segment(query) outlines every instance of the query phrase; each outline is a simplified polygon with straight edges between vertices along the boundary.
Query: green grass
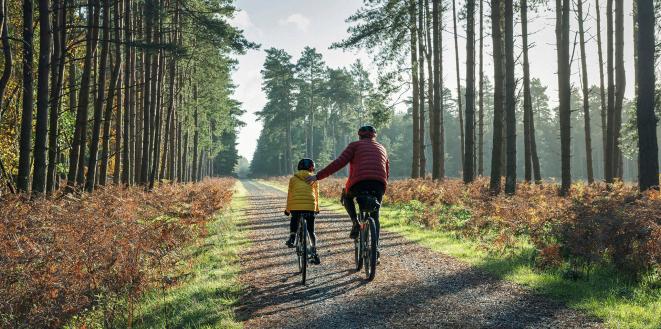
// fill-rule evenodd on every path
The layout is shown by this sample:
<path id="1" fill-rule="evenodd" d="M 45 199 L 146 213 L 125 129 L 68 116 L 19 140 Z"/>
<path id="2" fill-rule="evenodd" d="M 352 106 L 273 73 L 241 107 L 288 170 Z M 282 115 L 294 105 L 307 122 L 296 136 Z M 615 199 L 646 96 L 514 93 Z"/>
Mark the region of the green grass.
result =
<path id="1" fill-rule="evenodd" d="M 190 248 L 190 258 L 185 261 L 193 264 L 187 277 L 183 282 L 165 290 L 158 289 L 146 294 L 136 307 L 133 326 L 139 328 L 241 328 L 242 324 L 235 319 L 234 310 L 241 292 L 241 287 L 238 281 L 239 268 L 237 251 L 248 242 L 237 226 L 245 200 L 246 192 L 241 183 L 237 181 L 237 188 L 230 210 L 219 214 L 208 225 L 208 236 L 197 245 Z"/>
<path id="2" fill-rule="evenodd" d="M 410 240 L 425 246 L 437 252 L 443 253 L 491 273 L 499 278 L 525 286 L 534 291 L 563 302 L 569 307 L 584 311 L 603 320 L 609 328 L 661 328 L 661 288 L 658 277 L 650 276 L 640 282 L 635 282 L 608 268 L 597 268 L 592 270 L 588 276 L 574 280 L 565 278 L 562 270 L 545 271 L 537 269 L 532 262 L 534 249 L 531 245 L 523 241 L 508 254 L 493 253 L 481 248 L 479 242 L 466 239 L 461 239 L 451 232 L 425 228 L 408 220 L 412 217 L 415 206 L 404 206 L 384 205 L 382 209 L 381 225 L 384 230 L 398 233 Z M 338 200 L 322 198 L 321 204 L 334 210 L 344 211 Z M 273 182 L 260 181 L 260 182 L 286 192 L 286 188 Z"/>

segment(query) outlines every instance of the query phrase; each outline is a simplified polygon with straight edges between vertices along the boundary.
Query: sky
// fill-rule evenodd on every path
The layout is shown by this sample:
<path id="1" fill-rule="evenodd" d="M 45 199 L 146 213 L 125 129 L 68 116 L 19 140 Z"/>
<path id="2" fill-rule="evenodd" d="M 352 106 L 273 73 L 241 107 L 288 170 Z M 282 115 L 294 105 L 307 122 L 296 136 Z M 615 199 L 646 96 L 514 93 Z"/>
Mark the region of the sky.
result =
<path id="1" fill-rule="evenodd" d="M 253 155 L 262 126 L 255 115 L 267 102 L 261 88 L 261 70 L 265 57 L 264 50 L 271 47 L 282 48 L 292 55 L 295 63 L 305 46 L 313 47 L 323 54 L 326 64 L 331 67 L 347 66 L 360 59 L 375 76 L 379 69 L 372 65 L 368 54 L 363 51 L 345 51 L 327 49 L 332 43 L 343 39 L 347 36 L 345 19 L 358 10 L 362 4 L 361 0 L 237 0 L 235 6 L 241 10 L 232 19 L 232 24 L 242 29 L 249 40 L 261 44 L 261 48 L 237 57 L 239 64 L 232 77 L 238 86 L 234 97 L 243 103 L 243 109 L 247 112 L 241 119 L 247 124 L 239 131 L 238 150 L 240 155 L 250 160 Z M 557 73 L 554 24 L 555 13 L 544 6 L 529 15 L 529 41 L 532 47 L 529 52 L 532 76 L 540 79 L 548 88 L 547 92 L 552 104 L 557 103 Z M 595 20 L 596 14 L 593 0 L 584 4 L 585 15 L 589 15 L 585 24 L 588 77 L 590 85 L 599 85 L 599 72 L 596 34 L 597 28 Z M 446 86 L 456 92 L 456 77 L 455 54 L 453 41 L 451 11 L 445 12 L 444 42 L 444 81 Z M 625 67 L 627 75 L 626 97 L 632 99 L 634 87 L 633 50 L 631 2 L 625 0 Z M 459 41 L 460 71 L 463 85 L 465 70 L 465 22 L 459 21 Z M 490 24 L 485 19 L 485 75 L 492 75 L 490 31 Z M 580 89 L 580 52 L 576 46 L 571 69 L 573 85 Z M 517 22 L 515 39 L 516 57 L 521 51 L 520 26 Z M 572 41 L 578 29 L 575 13 L 572 12 L 571 33 Z M 602 21 L 602 39 L 605 53 L 605 6 L 601 9 Z M 488 1 L 485 1 L 485 17 L 489 12 Z M 464 0 L 458 0 L 458 6 L 463 6 Z M 476 32 L 480 28 L 476 23 Z"/>

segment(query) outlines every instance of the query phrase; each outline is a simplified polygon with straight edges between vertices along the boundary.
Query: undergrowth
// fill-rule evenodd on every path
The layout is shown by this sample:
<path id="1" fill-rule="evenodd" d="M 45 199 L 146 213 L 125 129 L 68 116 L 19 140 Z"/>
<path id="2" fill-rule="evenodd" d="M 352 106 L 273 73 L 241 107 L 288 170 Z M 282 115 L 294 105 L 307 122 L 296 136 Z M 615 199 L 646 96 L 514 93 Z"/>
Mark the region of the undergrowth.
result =
<path id="1" fill-rule="evenodd" d="M 132 318 L 135 311 L 135 301 L 153 287 L 176 284 L 177 278 L 168 277 L 167 270 L 182 259 L 183 251 L 200 236 L 208 235 L 207 222 L 210 216 L 230 204 L 235 179 L 214 179 L 195 184 L 173 185 L 165 184 L 158 187 L 152 192 L 145 192 L 140 188 L 107 187 L 90 194 L 75 196 L 71 194 L 31 200 L 21 195 L 4 197 L 0 202 L 0 297 L 0 327 L 15 328 L 50 328 L 61 327 L 68 323 L 74 326 L 82 314 L 99 313 L 100 325 L 109 326 L 120 317 Z"/>

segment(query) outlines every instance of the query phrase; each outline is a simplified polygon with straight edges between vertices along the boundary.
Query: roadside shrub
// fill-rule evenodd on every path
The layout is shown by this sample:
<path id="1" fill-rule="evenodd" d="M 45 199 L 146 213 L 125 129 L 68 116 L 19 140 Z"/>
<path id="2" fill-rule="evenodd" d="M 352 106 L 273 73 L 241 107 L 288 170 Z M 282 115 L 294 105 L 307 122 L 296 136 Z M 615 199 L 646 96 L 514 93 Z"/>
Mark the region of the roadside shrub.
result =
<path id="1" fill-rule="evenodd" d="M 518 185 L 516 195 L 510 196 L 502 194 L 494 196 L 489 192 L 489 178 L 480 178 L 468 185 L 457 179 L 449 179 L 442 181 L 419 179 L 394 180 L 389 183 L 384 201 L 415 213 L 412 217 L 405 219 L 429 228 L 451 231 L 462 237 L 480 241 L 485 249 L 502 252 L 514 248 L 520 237 L 529 241 L 536 247 L 538 267 L 560 267 L 562 261 L 589 266 L 608 262 L 620 271 L 634 276 L 650 271 L 661 272 L 661 195 L 657 190 L 642 194 L 637 191 L 636 186 L 621 183 L 588 185 L 577 183 L 573 185 L 569 197 L 559 197 L 559 185 L 554 183 L 534 184 L 522 183 Z M 321 182 L 320 194 L 332 198 L 339 198 L 345 179 L 331 178 Z"/>
<path id="2" fill-rule="evenodd" d="M 140 188 L 105 187 L 79 197 L 70 194 L 31 200 L 22 195 L 10 195 L 0 200 L 0 297 L 0 328 L 61 327 L 77 315 L 109 300 L 114 296 L 126 297 L 130 300 L 148 288 L 163 281 L 162 272 L 181 259 L 180 251 L 203 233 L 206 220 L 216 211 L 228 205 L 231 199 L 234 181 L 229 179 L 214 179 L 195 184 L 175 185 L 161 185 L 152 192 L 145 192 Z"/>

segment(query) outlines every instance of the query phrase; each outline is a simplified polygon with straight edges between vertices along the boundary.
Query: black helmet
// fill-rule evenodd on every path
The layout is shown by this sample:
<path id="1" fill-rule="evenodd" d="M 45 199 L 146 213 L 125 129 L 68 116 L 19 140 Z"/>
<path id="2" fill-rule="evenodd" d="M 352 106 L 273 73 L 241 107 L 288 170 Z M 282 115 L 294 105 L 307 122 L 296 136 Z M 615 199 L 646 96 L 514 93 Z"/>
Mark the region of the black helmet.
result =
<path id="1" fill-rule="evenodd" d="M 368 125 L 361 127 L 358 131 L 358 135 L 362 138 L 372 138 L 376 136 L 376 130 L 373 126 L 369 125 Z"/>
<path id="2" fill-rule="evenodd" d="M 313 160 L 308 158 L 305 158 L 300 160 L 297 166 L 297 170 L 306 170 L 310 171 L 314 170 L 315 166 L 315 164 Z"/>

